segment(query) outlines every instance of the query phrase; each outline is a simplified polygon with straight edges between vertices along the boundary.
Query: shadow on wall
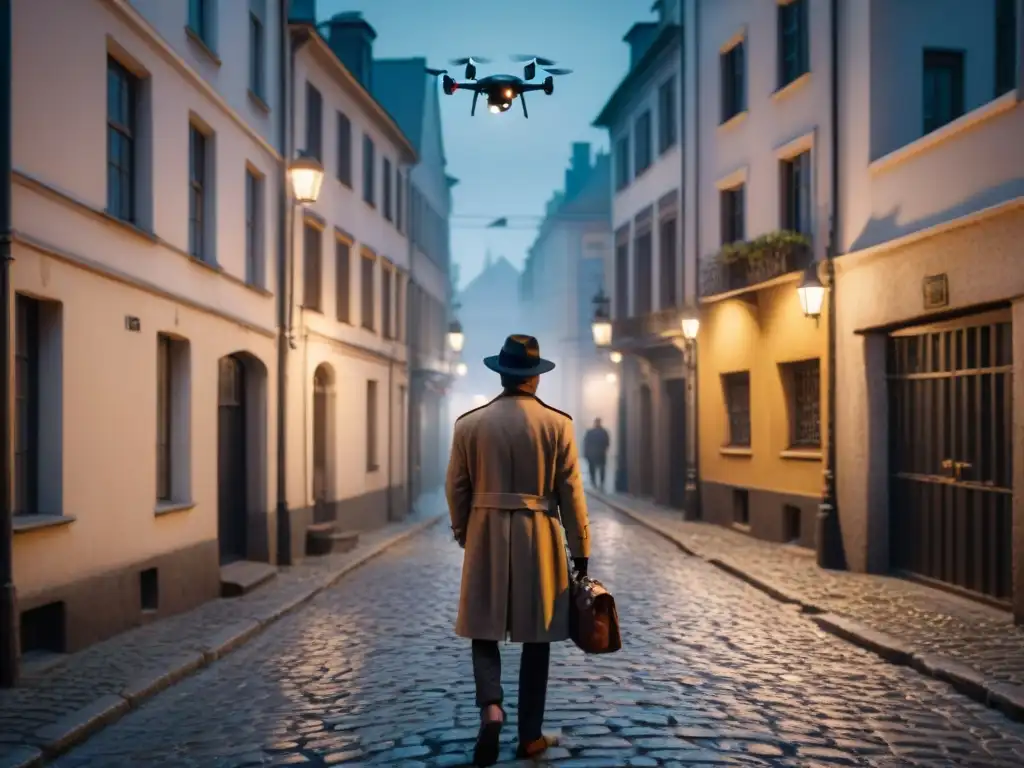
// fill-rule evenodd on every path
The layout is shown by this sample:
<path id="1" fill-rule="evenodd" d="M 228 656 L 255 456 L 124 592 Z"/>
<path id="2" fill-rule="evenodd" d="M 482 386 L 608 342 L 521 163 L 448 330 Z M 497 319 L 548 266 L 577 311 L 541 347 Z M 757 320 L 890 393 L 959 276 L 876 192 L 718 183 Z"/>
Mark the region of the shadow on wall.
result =
<path id="1" fill-rule="evenodd" d="M 900 215 L 902 207 L 898 205 L 885 217 L 874 217 L 869 220 L 849 248 L 850 252 L 854 252 L 921 231 L 948 221 L 998 205 L 1014 198 L 1024 196 L 1024 177 L 1018 177 L 979 193 L 943 210 L 910 222 L 900 222 Z"/>

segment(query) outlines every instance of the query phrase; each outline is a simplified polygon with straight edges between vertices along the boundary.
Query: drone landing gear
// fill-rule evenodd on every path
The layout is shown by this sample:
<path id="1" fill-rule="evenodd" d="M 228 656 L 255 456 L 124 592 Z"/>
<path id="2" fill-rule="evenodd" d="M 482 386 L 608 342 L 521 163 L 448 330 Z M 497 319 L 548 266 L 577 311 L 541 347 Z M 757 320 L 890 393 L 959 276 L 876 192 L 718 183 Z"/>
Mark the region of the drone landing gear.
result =
<path id="1" fill-rule="evenodd" d="M 524 93 L 520 93 L 520 98 L 522 105 L 524 113 L 524 118 L 528 119 L 528 112 Z"/>
<path id="2" fill-rule="evenodd" d="M 479 91 L 474 91 L 471 109 L 471 117 L 475 115 L 475 111 L 479 94 Z"/>

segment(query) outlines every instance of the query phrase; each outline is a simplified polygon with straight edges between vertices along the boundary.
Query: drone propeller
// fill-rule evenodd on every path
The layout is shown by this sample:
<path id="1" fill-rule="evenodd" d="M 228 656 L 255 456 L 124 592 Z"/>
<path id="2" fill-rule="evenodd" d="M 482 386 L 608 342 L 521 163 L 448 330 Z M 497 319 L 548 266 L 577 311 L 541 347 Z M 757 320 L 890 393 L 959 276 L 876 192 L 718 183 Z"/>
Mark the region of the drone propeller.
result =
<path id="1" fill-rule="evenodd" d="M 451 60 L 452 65 L 464 66 L 471 63 L 480 64 L 485 64 L 490 62 L 489 59 L 481 57 L 470 56 Z"/>
<path id="2" fill-rule="evenodd" d="M 567 75 L 572 73 L 574 71 L 572 69 L 560 68 L 555 68 L 549 69 L 545 68 L 544 71 L 552 75 Z"/>
<path id="3" fill-rule="evenodd" d="M 546 66 L 552 66 L 556 63 L 554 60 L 542 57 L 531 55 L 518 54 L 511 56 L 512 60 L 520 62 L 528 62 L 532 61 L 543 67 Z"/>
<path id="4" fill-rule="evenodd" d="M 425 70 L 427 74 L 434 76 L 439 76 L 447 74 L 449 70 L 443 69 L 436 69 L 427 67 Z"/>

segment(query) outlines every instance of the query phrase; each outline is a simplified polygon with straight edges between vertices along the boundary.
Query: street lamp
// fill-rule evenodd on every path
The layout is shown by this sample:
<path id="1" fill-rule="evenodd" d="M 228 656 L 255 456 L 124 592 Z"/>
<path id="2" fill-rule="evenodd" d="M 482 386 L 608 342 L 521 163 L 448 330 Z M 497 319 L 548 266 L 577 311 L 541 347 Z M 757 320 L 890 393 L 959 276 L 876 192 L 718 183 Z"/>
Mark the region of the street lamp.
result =
<path id="1" fill-rule="evenodd" d="M 802 311 L 806 317 L 815 319 L 817 323 L 821 315 L 826 289 L 818 277 L 816 264 L 812 264 L 805 272 L 804 276 L 797 288 L 798 295 Z"/>
<path id="2" fill-rule="evenodd" d="M 609 358 L 612 363 L 617 365 L 622 363 L 623 357 L 621 353 L 617 351 L 613 351 L 609 354 Z"/>
<path id="3" fill-rule="evenodd" d="M 592 331 L 594 343 L 598 347 L 609 347 L 612 342 L 612 327 L 609 310 L 610 300 L 604 293 L 601 287 L 593 300 L 595 307 L 592 323 Z"/>
<path id="4" fill-rule="evenodd" d="M 321 162 L 305 151 L 299 150 L 296 158 L 289 163 L 288 174 L 295 201 L 301 205 L 309 205 L 315 203 L 318 199 L 325 172 Z"/>
<path id="5" fill-rule="evenodd" d="M 686 390 L 688 411 L 686 428 L 687 456 L 683 507 L 687 519 L 700 519 L 697 463 L 697 430 L 696 417 L 697 411 L 695 382 L 697 361 L 696 345 L 700 327 L 700 320 L 698 312 L 692 308 L 684 311 L 680 321 L 680 326 L 683 338 L 684 365 L 686 369 Z"/>
<path id="6" fill-rule="evenodd" d="M 466 363 L 459 361 L 456 366 L 456 374 L 460 377 L 465 377 L 468 372 L 468 367 Z"/>
<path id="7" fill-rule="evenodd" d="M 461 352 L 464 346 L 465 338 L 462 327 L 457 319 L 453 319 L 450 323 L 448 328 L 447 337 L 448 344 L 450 349 L 457 354 Z"/>

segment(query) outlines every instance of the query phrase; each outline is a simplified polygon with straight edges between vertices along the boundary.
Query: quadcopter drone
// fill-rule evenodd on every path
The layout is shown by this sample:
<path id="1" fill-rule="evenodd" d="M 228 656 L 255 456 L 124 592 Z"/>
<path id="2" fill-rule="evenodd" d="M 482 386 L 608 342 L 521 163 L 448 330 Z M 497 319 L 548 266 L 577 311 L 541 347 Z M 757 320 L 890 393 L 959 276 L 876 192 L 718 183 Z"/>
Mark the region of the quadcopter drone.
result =
<path id="1" fill-rule="evenodd" d="M 481 93 L 486 94 L 489 112 L 498 114 L 508 111 L 517 96 L 521 101 L 525 118 L 529 118 L 525 97 L 526 92 L 541 91 L 550 96 L 554 89 L 554 76 L 571 74 L 571 69 L 548 68 L 556 64 L 552 59 L 529 55 L 518 55 L 511 58 L 516 61 L 525 62 L 522 78 L 513 75 L 501 74 L 492 75 L 476 80 L 477 64 L 488 63 L 488 59 L 471 57 L 452 60 L 452 64 L 465 67 L 465 82 L 460 82 L 449 76 L 447 70 L 427 68 L 427 73 L 442 77 L 442 91 L 449 96 L 460 90 L 473 92 L 471 116 L 475 115 L 477 100 Z M 540 83 L 528 82 L 536 78 L 538 65 L 549 75 Z"/>

